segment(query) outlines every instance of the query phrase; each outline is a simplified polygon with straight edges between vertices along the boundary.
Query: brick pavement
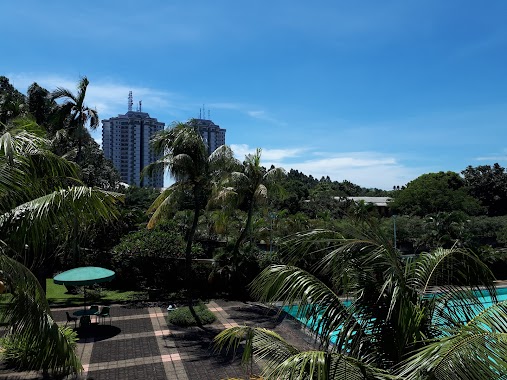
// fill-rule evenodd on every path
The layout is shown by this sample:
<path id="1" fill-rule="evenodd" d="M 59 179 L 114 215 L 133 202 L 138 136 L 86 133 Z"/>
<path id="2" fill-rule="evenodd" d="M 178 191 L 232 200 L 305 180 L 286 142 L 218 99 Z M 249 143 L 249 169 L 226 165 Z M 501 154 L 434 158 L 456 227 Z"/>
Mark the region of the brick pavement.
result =
<path id="1" fill-rule="evenodd" d="M 261 306 L 236 302 L 212 301 L 207 305 L 217 316 L 217 323 L 201 328 L 181 328 L 172 325 L 168 327 L 165 318 L 167 311 L 158 307 L 142 308 L 130 308 L 118 305 L 111 306 L 111 325 L 108 320 L 100 325 L 94 325 L 86 331 L 77 328 L 79 340 L 76 348 L 84 369 L 78 379 L 99 380 L 105 379 L 110 380 L 148 379 L 153 380 L 218 380 L 230 377 L 245 378 L 245 371 L 239 363 L 239 357 L 222 354 L 213 354 L 211 347 L 212 340 L 216 334 L 225 328 L 244 324 L 273 329 L 300 347 L 312 347 L 312 339 L 301 331 L 301 327 L 296 322 L 278 317 L 272 312 Z M 10 373 L 0 369 L 0 379 L 14 380 L 27 379 L 43 379 L 39 373 Z M 53 317 L 60 323 L 66 323 L 65 309 L 52 309 Z M 253 369 L 254 373 L 260 373 L 261 369 L 254 364 Z"/>

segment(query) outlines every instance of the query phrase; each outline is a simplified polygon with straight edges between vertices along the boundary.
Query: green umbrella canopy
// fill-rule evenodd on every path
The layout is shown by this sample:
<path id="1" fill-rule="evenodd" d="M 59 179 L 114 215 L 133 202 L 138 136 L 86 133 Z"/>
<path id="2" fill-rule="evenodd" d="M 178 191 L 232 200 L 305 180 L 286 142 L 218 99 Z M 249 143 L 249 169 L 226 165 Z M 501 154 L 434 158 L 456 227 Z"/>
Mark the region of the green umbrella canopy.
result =
<path id="1" fill-rule="evenodd" d="M 98 267 L 79 267 L 61 273 L 54 277 L 54 283 L 58 284 L 79 286 L 83 286 L 110 281 L 115 277 L 115 272 L 104 268 Z"/>

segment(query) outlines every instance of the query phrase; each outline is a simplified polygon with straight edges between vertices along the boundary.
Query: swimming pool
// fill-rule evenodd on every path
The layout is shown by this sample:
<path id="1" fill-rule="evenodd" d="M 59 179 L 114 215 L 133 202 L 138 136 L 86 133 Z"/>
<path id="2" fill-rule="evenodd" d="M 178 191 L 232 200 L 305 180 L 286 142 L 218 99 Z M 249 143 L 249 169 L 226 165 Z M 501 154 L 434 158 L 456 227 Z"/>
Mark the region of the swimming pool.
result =
<path id="1" fill-rule="evenodd" d="M 308 327 L 308 328 L 313 329 L 316 322 L 314 318 L 307 319 L 302 316 L 297 316 L 298 309 L 298 305 L 294 305 L 290 306 L 286 306 L 282 307 L 282 310 Z M 487 291 L 482 291 L 478 293 L 474 292 L 477 294 L 478 298 L 482 305 L 481 309 L 487 308 L 493 305 L 493 301 L 491 297 Z M 497 288 L 497 298 L 498 302 L 507 301 L 507 287 Z M 346 306 L 350 306 L 352 303 L 352 301 L 346 300 L 341 302 Z M 332 336 L 338 334 L 338 330 L 335 334 L 331 334 L 331 342 L 336 342 L 336 338 Z M 452 301 L 446 305 L 453 308 Z M 460 318 L 464 323 L 466 320 L 466 318 Z M 438 325 L 438 321 L 434 320 L 434 323 Z M 476 315 L 480 312 L 478 307 Z M 320 316 L 316 317 L 320 319 Z M 458 316 L 460 314 L 458 311 Z"/>

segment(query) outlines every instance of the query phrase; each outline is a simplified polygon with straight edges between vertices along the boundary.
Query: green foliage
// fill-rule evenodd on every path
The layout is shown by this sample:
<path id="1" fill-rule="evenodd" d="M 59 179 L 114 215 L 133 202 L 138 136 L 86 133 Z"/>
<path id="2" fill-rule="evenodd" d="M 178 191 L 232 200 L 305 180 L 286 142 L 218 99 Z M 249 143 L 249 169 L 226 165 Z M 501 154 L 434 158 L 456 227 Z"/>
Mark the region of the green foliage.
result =
<path id="1" fill-rule="evenodd" d="M 268 252 L 259 251 L 256 247 L 246 244 L 242 249 L 237 257 L 234 254 L 234 246 L 230 245 L 217 251 L 214 257 L 214 263 L 212 271 L 209 277 L 212 284 L 219 289 L 224 289 L 235 296 L 240 297 L 246 297 L 248 284 L 260 273 L 261 268 L 260 266 L 261 262 L 260 258 L 268 255 Z M 264 265 L 267 265 L 268 260 L 263 259 Z"/>
<path id="2" fill-rule="evenodd" d="M 300 378 L 321 375 L 325 378 L 341 379 L 346 371 L 359 378 L 388 378 L 396 374 L 397 369 L 410 352 L 414 353 L 438 339 L 460 333 L 467 327 L 463 319 L 469 320 L 484 308 L 471 290 L 487 289 L 494 296 L 493 275 L 479 257 L 469 250 L 453 247 L 449 249 L 440 248 L 411 258 L 404 257 L 392 245 L 392 236 L 374 221 L 363 220 L 357 227 L 354 238 L 345 238 L 342 233 L 326 230 L 315 230 L 297 234 L 287 238 L 285 246 L 284 265 L 273 265 L 263 270 L 251 285 L 253 297 L 258 301 L 292 306 L 297 305 L 297 316 L 307 321 L 316 335 L 321 351 L 306 353 L 293 352 L 279 339 L 262 331 L 233 328 L 226 330 L 218 344 L 224 347 L 237 345 L 246 340 L 245 348 L 262 359 L 268 359 L 268 377 L 274 373 L 275 377 Z M 493 313 L 488 326 L 480 325 L 485 331 L 506 324 L 495 320 L 498 316 Z M 436 285 L 443 292 L 441 297 L 430 296 Z M 486 360 L 490 351 L 484 350 L 476 363 Z M 307 271 L 299 267 L 300 262 L 310 262 Z M 420 363 L 431 373 L 431 361 Z M 450 300 L 459 311 L 445 307 Z M 498 354 L 503 347 L 500 343 L 495 349 Z M 353 304 L 344 302 L 344 293 Z M 364 374 L 371 370 L 371 377 Z"/>
<path id="3" fill-rule="evenodd" d="M 49 91 L 41 87 L 35 82 L 28 87 L 26 103 L 27 110 L 34 119 L 37 124 L 42 126 L 48 130 L 51 134 L 55 131 L 53 125 L 55 113 L 58 107 L 55 101 L 51 100 Z"/>
<path id="4" fill-rule="evenodd" d="M 97 142 L 90 136 L 89 138 L 83 138 L 82 159 L 79 163 L 81 167 L 81 180 L 88 186 L 109 190 L 113 190 L 118 188 L 120 181 L 120 175 L 110 160 L 106 159 L 103 152 Z"/>
<path id="5" fill-rule="evenodd" d="M 444 172 L 424 174 L 407 184 L 406 188 L 396 192 L 396 196 L 390 206 L 394 212 L 402 214 L 424 216 L 441 212 L 448 212 L 461 211 L 469 215 L 475 215 L 480 214 L 483 210 L 477 200 L 469 195 L 465 186 L 465 182 L 456 172 Z"/>
<path id="6" fill-rule="evenodd" d="M 133 210 L 139 210 L 143 212 L 146 212 L 160 194 L 160 191 L 155 189 L 150 188 L 138 187 L 134 186 L 130 186 L 124 190 L 125 198 L 125 208 Z"/>
<path id="7" fill-rule="evenodd" d="M 143 229 L 127 235 L 112 249 L 112 269 L 117 272 L 116 281 L 117 285 L 122 287 L 139 289 L 154 288 L 175 288 L 180 282 L 184 274 L 184 260 L 185 244 L 182 236 L 175 231 L 174 224 L 166 223 L 151 230 Z"/>
<path id="8" fill-rule="evenodd" d="M 486 247 L 501 248 L 507 243 L 507 217 L 503 216 L 496 217 L 478 216 L 469 216 L 459 212 L 444 213 L 442 212 L 424 217 L 403 215 L 396 216 L 397 238 L 398 248 L 407 253 L 418 253 L 434 249 L 439 246 L 449 247 L 455 244 L 480 251 Z M 393 218 L 383 220 L 385 230 L 393 234 Z M 500 278 L 506 278 L 503 274 Z"/>
<path id="9" fill-rule="evenodd" d="M 0 345 L 2 349 L 0 352 L 0 358 L 4 360 L 7 364 L 10 367 L 25 371 L 38 370 L 41 368 L 48 368 L 48 364 L 43 362 L 42 365 L 37 358 L 39 356 L 40 348 L 39 343 L 29 339 L 22 335 L 8 335 L 0 340 Z M 58 328 L 64 338 L 69 344 L 68 350 L 75 350 L 78 337 L 76 332 L 71 328 L 63 326 L 59 326 Z M 53 374 L 66 375 L 69 373 L 67 367 L 56 365 L 56 369 Z"/>
<path id="10" fill-rule="evenodd" d="M 23 114 L 24 110 L 25 96 L 13 87 L 8 78 L 4 76 L 0 76 L 0 123 L 4 124 L 8 121 L 19 116 Z"/>
<path id="11" fill-rule="evenodd" d="M 178 308 L 178 309 L 169 312 L 167 318 L 167 322 L 178 326 L 185 327 L 200 325 L 205 325 L 210 324 L 216 321 L 216 317 L 202 302 L 192 307 L 193 313 L 188 306 Z"/>
<path id="12" fill-rule="evenodd" d="M 507 214 L 507 174 L 504 168 L 497 163 L 492 166 L 484 165 L 475 167 L 469 166 L 462 172 L 464 180 L 470 194 L 475 198 L 487 209 L 488 215 L 493 216 L 503 215 Z"/>
<path id="13" fill-rule="evenodd" d="M 223 173 L 229 172 L 237 163 L 230 148 L 222 145 L 209 155 L 203 140 L 199 133 L 188 124 L 176 123 L 172 128 L 160 132 L 152 139 L 152 147 L 157 154 L 162 154 L 163 158 L 143 169 L 144 174 L 149 175 L 155 170 L 167 170 L 176 181 L 172 186 L 162 192 L 150 207 L 149 212 L 153 212 L 147 226 L 149 230 L 161 221 L 172 217 L 177 210 L 178 201 L 182 199 L 182 194 L 190 196 L 193 215 L 192 220 L 185 234 L 186 242 L 185 251 L 185 273 L 186 288 L 191 290 L 192 270 L 192 249 L 201 211 L 208 203 L 209 198 L 213 184 L 222 178 Z"/>
<path id="14" fill-rule="evenodd" d="M 47 261 L 45 249 L 48 240 L 62 238 L 70 228 L 69 221 L 76 220 L 75 216 L 79 215 L 80 221 L 113 220 L 117 213 L 114 207 L 115 203 L 121 199 L 121 195 L 81 186 L 68 186 L 72 183 L 76 183 L 76 166 L 48 151 L 48 142 L 38 134 L 34 134 L 14 124 L 14 128 L 6 130 L 0 137 L 0 270 L 2 280 L 10 290 L 12 298 L 9 307 L 1 309 L 2 318 L 8 325 L 7 336 L 12 336 L 15 341 L 13 345 L 18 356 L 20 351 L 27 350 L 23 354 L 29 368 L 77 373 L 81 368 L 79 360 L 75 354 L 71 337 L 61 330 L 53 319 L 42 287 L 29 269 L 6 254 L 22 259 L 29 257 L 28 262 L 41 273 L 41 263 Z"/>

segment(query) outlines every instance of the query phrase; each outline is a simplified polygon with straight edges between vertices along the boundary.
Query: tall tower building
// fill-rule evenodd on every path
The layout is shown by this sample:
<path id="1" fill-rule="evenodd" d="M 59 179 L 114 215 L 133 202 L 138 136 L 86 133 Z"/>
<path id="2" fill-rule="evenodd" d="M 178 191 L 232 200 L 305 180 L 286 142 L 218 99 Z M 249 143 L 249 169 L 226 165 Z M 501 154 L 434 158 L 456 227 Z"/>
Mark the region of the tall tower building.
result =
<path id="1" fill-rule="evenodd" d="M 225 139 L 226 129 L 221 129 L 218 125 L 214 124 L 211 120 L 198 118 L 200 119 L 191 119 L 186 123 L 191 126 L 196 127 L 206 144 L 208 149 L 208 154 L 211 154 L 214 150 L 223 145 L 225 145 Z"/>
<path id="2" fill-rule="evenodd" d="M 130 92 L 128 102 L 128 113 L 102 121 L 102 144 L 105 157 L 111 160 L 116 168 L 120 173 L 121 179 L 124 183 L 145 187 L 154 187 L 159 188 L 163 187 L 163 171 L 155 173 L 150 177 L 146 176 L 141 180 L 141 173 L 144 167 L 160 158 L 160 156 L 155 155 L 150 146 L 150 141 L 154 134 L 164 129 L 164 123 L 160 122 L 155 118 L 151 118 L 148 113 L 142 111 L 142 104 L 140 100 L 137 111 L 132 111 L 132 92 Z"/>

